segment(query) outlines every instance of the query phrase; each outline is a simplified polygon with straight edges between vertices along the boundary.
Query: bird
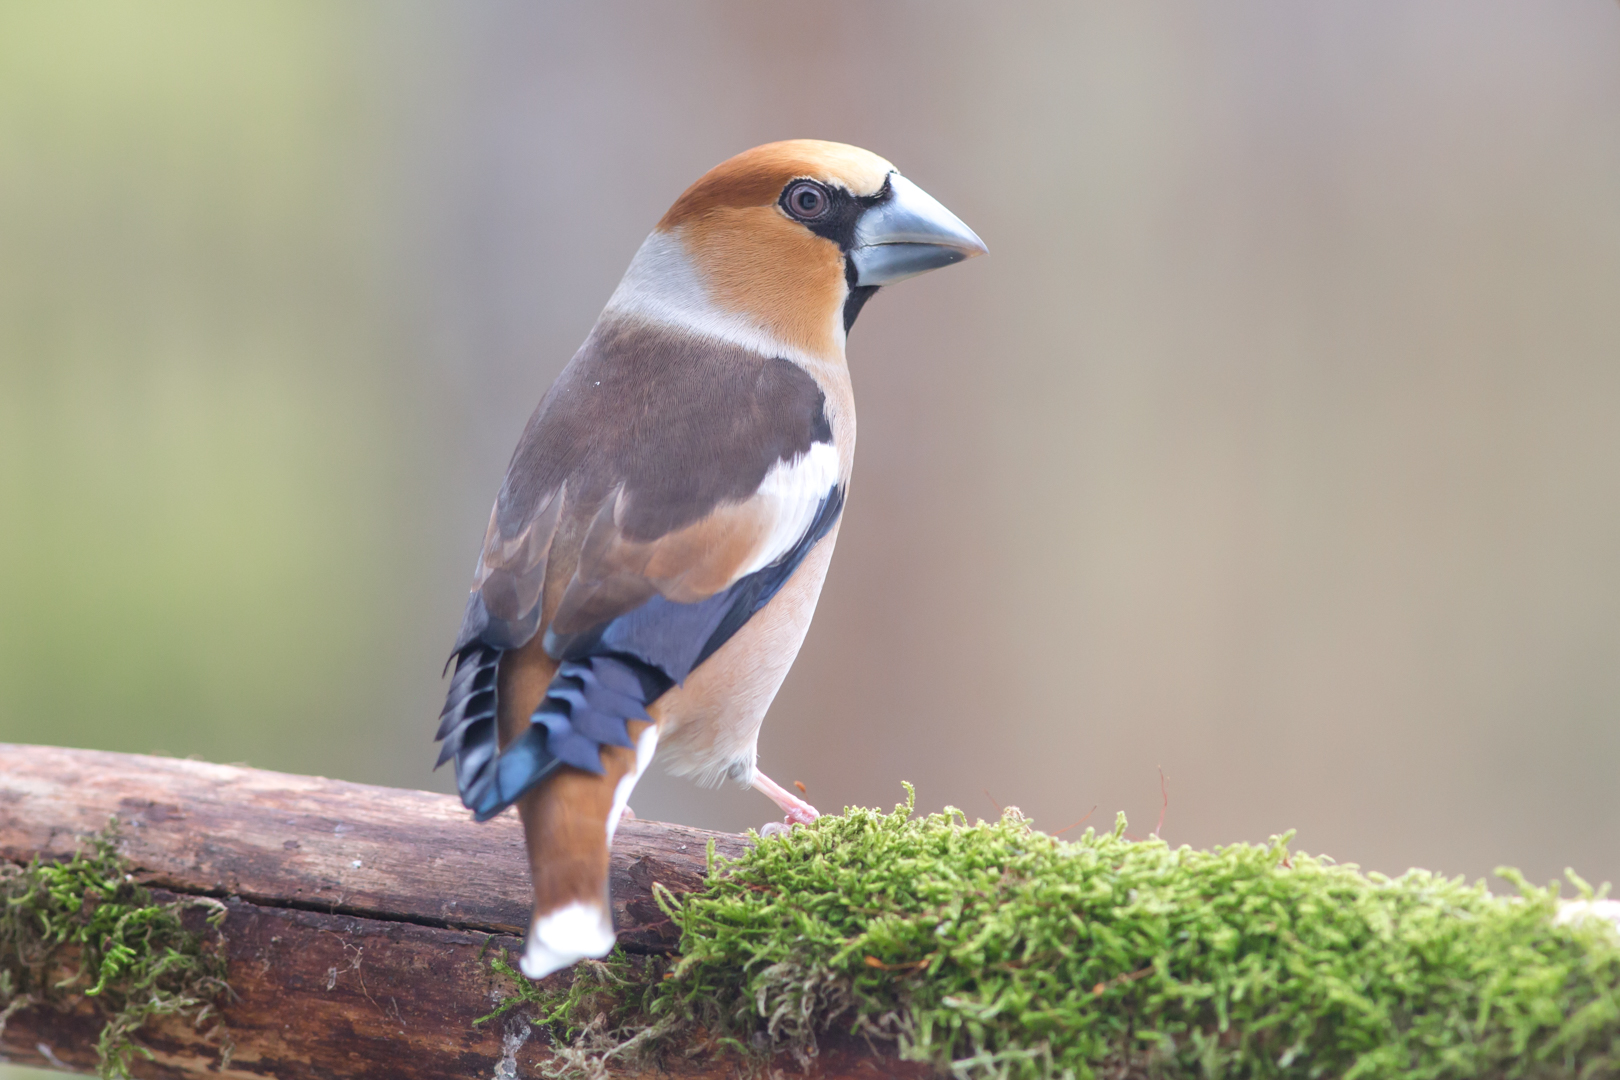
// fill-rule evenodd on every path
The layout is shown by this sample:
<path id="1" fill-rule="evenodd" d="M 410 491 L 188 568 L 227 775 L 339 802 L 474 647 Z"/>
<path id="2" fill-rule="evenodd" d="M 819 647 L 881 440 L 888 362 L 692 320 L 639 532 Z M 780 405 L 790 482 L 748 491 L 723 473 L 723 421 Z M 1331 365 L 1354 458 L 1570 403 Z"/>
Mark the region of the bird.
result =
<path id="1" fill-rule="evenodd" d="M 794 139 L 757 146 L 720 163 L 685 190 L 646 237 L 584 342 L 543 397 L 521 434 L 489 519 L 459 634 L 446 669 L 453 668 L 438 731 L 439 767 L 452 760 L 460 799 L 483 822 L 515 805 L 524 829 L 534 906 L 519 966 L 533 980 L 610 951 L 615 940 L 608 889 L 609 848 L 632 791 L 656 754 L 671 773 L 711 785 L 730 779 L 766 794 L 784 813 L 783 827 L 814 822 L 816 807 L 760 772 L 756 758 L 759 727 L 806 635 L 836 542 L 853 466 L 857 422 L 844 344 L 857 315 L 878 289 L 986 252 L 985 244 L 962 221 L 877 154 L 843 143 Z"/>

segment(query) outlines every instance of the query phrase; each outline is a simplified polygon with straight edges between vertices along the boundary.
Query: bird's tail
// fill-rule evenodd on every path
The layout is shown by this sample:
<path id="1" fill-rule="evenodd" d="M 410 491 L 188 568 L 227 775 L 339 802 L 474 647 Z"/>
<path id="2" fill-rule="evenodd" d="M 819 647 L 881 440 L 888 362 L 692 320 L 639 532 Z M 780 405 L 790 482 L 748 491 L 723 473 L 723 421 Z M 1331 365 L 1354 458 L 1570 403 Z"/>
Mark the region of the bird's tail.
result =
<path id="1" fill-rule="evenodd" d="M 615 939 L 608 888 L 608 873 L 612 838 L 635 785 L 656 751 L 658 724 L 649 720 L 629 722 L 630 746 L 608 745 L 600 748 L 600 773 L 573 768 L 559 768 L 519 797 L 517 805 L 523 824 L 535 895 L 532 920 L 520 966 L 528 978 L 539 979 L 587 957 L 603 957 L 611 950 Z"/>
<path id="2" fill-rule="evenodd" d="M 659 728 L 647 708 L 671 683 L 661 672 L 627 656 L 591 655 L 565 661 L 556 669 L 525 731 L 499 749 L 498 717 L 502 709 L 527 708 L 527 703 L 499 702 L 501 650 L 476 643 L 459 653 L 437 736 L 443 743 L 438 764 L 454 759 L 459 793 L 478 820 L 487 820 L 515 803 L 523 820 L 535 894 L 533 917 L 521 966 L 530 978 L 540 978 L 582 959 L 606 955 L 615 940 L 607 885 L 611 839 L 633 788 L 656 749 Z"/>

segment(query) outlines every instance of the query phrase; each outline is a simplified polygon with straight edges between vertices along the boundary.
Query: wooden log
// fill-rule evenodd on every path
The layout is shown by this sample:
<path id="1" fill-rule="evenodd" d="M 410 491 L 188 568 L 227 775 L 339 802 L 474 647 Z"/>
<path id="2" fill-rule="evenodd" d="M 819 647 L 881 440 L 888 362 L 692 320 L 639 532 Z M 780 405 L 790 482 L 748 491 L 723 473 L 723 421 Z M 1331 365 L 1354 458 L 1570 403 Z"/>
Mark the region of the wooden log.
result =
<path id="1" fill-rule="evenodd" d="M 550 1051 L 543 1033 L 515 1014 L 475 1029 L 472 1022 L 510 991 L 488 965 L 489 952 L 516 956 L 531 904 L 520 827 L 512 814 L 477 826 L 453 797 L 174 759 L 0 743 L 0 858 L 15 863 L 65 857 L 116 814 L 121 824 L 121 847 L 136 879 L 164 895 L 204 895 L 223 899 L 230 984 L 237 997 L 223 1012 L 236 1047 L 226 1073 L 218 1073 L 219 1045 L 182 1022 L 153 1023 L 141 1036 L 155 1058 L 134 1065 L 140 1077 L 201 1076 L 429 1080 L 532 1075 Z M 651 898 L 654 881 L 679 892 L 703 880 L 707 845 L 728 856 L 744 850 L 744 837 L 633 820 L 617 830 L 610 878 L 620 941 L 636 951 L 668 951 L 679 936 Z M 66 1011 L 34 1007 L 13 1015 L 0 1042 L 0 1055 L 19 1064 L 93 1071 L 99 1016 L 82 998 Z M 874 1057 L 862 1044 L 828 1046 L 812 1076 L 923 1075 L 921 1070 Z M 727 1066 L 693 1061 L 689 1075 L 723 1075 Z"/>
<path id="2" fill-rule="evenodd" d="M 527 928 L 531 897 L 520 824 L 511 813 L 479 826 L 454 797 L 170 758 L 0 744 L 0 858 L 22 863 L 36 854 L 63 859 L 116 815 L 123 826 L 122 852 L 134 865 L 139 882 L 181 893 L 239 897 L 255 903 L 519 935 Z M 629 820 L 617 832 L 611 869 L 616 921 L 625 944 L 654 949 L 672 947 L 674 934 L 650 896 L 653 879 L 679 891 L 701 881 L 707 842 L 732 857 L 745 848 L 742 836 Z"/>

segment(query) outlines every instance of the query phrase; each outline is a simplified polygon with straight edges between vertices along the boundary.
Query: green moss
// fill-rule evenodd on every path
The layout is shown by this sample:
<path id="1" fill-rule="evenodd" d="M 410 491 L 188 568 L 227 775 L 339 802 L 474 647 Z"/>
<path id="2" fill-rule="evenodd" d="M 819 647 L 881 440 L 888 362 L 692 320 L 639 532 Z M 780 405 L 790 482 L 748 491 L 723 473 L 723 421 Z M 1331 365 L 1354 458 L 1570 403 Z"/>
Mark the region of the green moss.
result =
<path id="1" fill-rule="evenodd" d="M 213 1007 L 226 994 L 224 950 L 216 929 L 226 913 L 222 904 L 205 898 L 170 904 L 155 903 L 149 891 L 134 883 L 116 849 L 116 818 L 102 834 L 87 839 L 88 851 L 59 864 L 36 861 L 25 869 L 0 863 L 0 1033 L 13 1013 L 33 1005 L 65 1005 L 73 995 L 95 999 L 106 1019 L 97 1046 L 102 1077 L 128 1077 L 131 1053 L 151 1054 L 134 1040 L 140 1028 L 150 1017 L 180 1014 L 200 1026 L 213 1019 L 228 1061 L 229 1041 Z M 179 915 L 187 904 L 214 908 L 208 920 L 217 932 L 211 937 L 186 930 Z"/>
<path id="2" fill-rule="evenodd" d="M 1148 1076 L 1345 1078 L 1606 1076 L 1620 1074 L 1620 938 L 1604 924 L 1556 925 L 1557 886 L 1535 889 L 1507 870 L 1518 896 L 1493 899 L 1484 887 L 1414 871 L 1394 880 L 1289 851 L 1288 839 L 1202 851 L 1123 839 L 1124 825 L 1068 843 L 1035 831 L 1013 810 L 996 823 L 968 824 L 959 811 L 913 819 L 909 802 L 888 815 L 858 808 L 758 844 L 739 860 L 718 862 L 705 890 L 664 901 L 683 931 L 680 956 L 668 965 L 617 954 L 604 964 L 581 968 L 566 994 L 545 994 L 512 972 L 539 1018 L 575 1048 L 567 1068 L 618 1055 L 725 1046 L 759 1063 L 764 1053 L 812 1054 L 822 1033 L 836 1028 L 891 1042 L 904 1058 L 932 1062 L 963 1077 Z"/>

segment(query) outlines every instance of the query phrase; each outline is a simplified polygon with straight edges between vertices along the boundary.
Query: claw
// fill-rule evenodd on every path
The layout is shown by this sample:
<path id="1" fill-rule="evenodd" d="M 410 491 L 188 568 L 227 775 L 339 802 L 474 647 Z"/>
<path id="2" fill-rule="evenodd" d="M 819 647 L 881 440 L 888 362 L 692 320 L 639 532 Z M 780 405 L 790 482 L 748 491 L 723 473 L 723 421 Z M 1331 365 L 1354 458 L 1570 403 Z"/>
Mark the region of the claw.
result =
<path id="1" fill-rule="evenodd" d="M 759 830 L 759 835 L 763 838 L 788 835 L 791 826 L 783 822 L 772 821 L 764 824 Z"/>
<path id="2" fill-rule="evenodd" d="M 785 789 L 756 769 L 750 785 L 769 797 L 785 812 L 787 824 L 812 824 L 820 815 L 814 806 Z"/>

